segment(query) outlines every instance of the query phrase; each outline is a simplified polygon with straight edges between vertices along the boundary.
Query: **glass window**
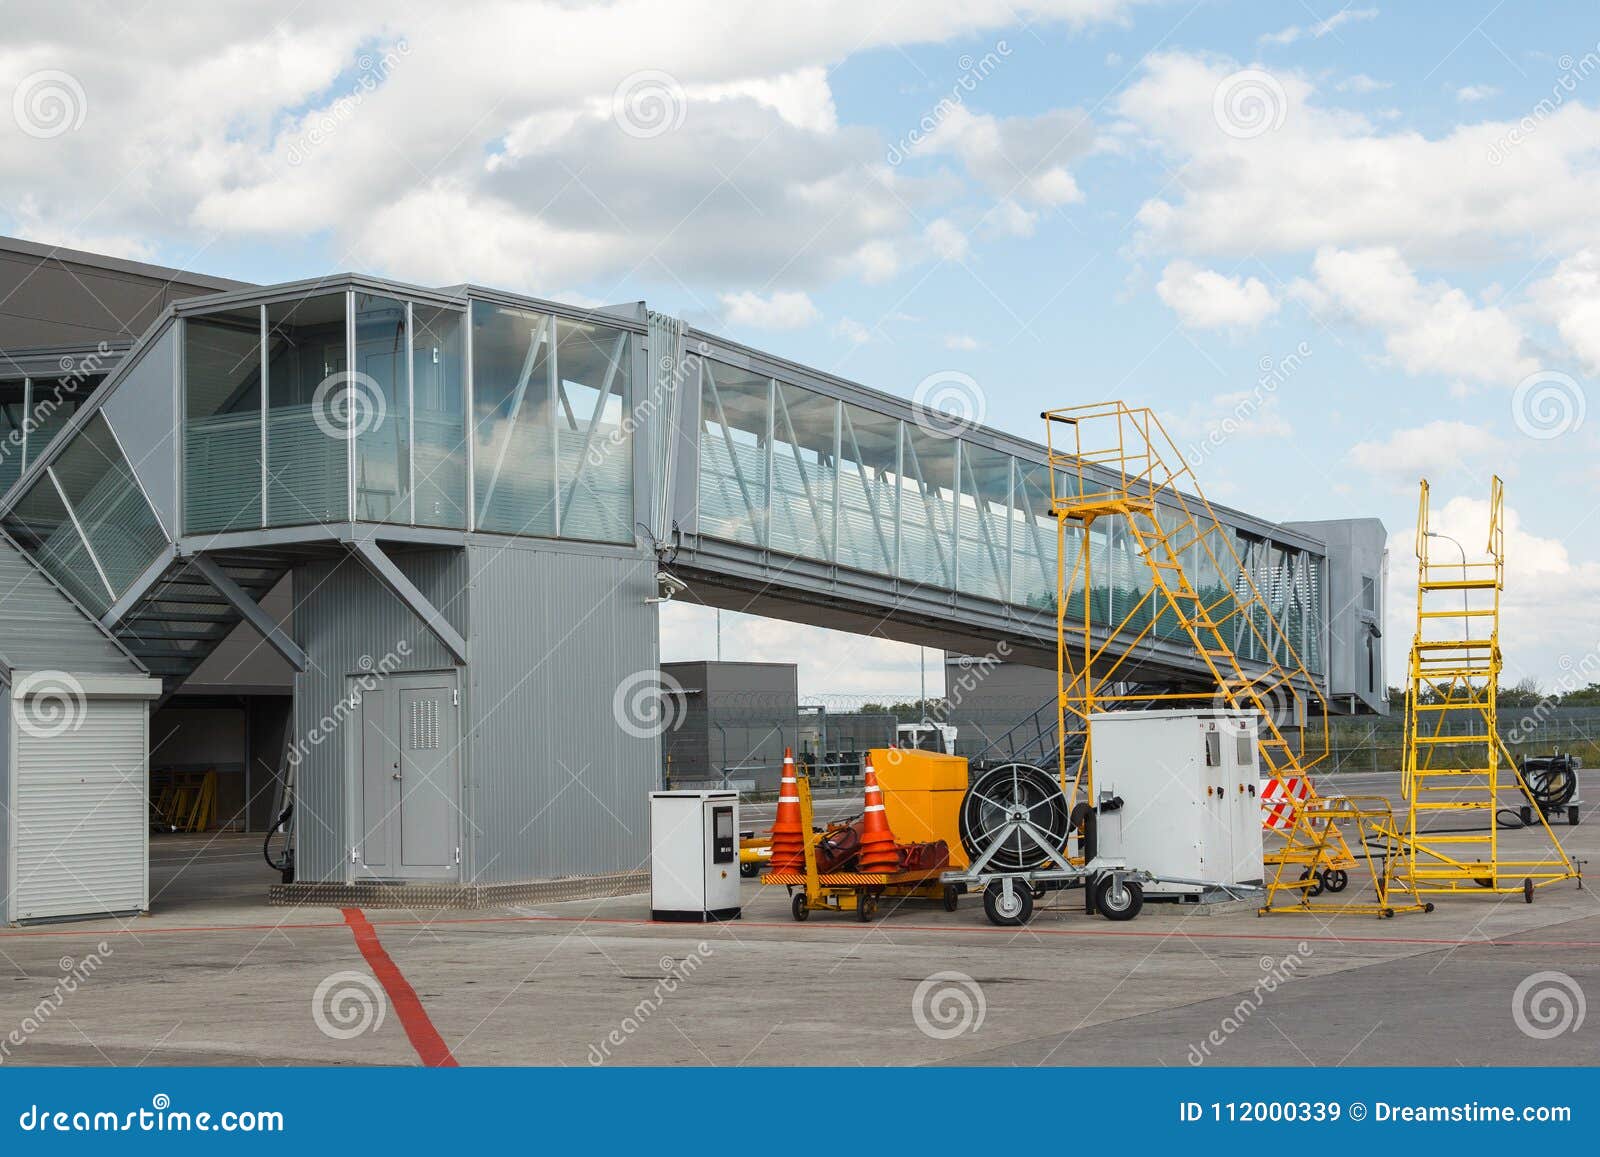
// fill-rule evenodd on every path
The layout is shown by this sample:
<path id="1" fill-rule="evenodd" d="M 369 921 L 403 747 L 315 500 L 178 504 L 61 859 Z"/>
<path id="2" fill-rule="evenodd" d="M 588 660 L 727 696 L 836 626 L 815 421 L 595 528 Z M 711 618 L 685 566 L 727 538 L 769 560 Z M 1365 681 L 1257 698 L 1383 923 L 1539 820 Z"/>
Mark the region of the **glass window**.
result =
<path id="1" fill-rule="evenodd" d="M 553 319 L 546 315 L 485 302 L 475 302 L 472 311 L 473 341 L 475 491 L 478 528 L 513 534 L 555 536 L 556 530 L 554 427 L 550 419 L 554 389 Z"/>
<path id="2" fill-rule="evenodd" d="M 1016 464 L 1016 481 L 1011 536 L 1011 602 L 1043 611 L 1054 609 L 1057 589 L 1057 527 L 1051 514 L 1050 467 L 1020 460 Z M 1073 551 L 1067 560 L 1069 575 L 1078 566 L 1078 555 Z M 1075 603 L 1069 610 L 1072 617 L 1082 619 Z"/>
<path id="3" fill-rule="evenodd" d="M 120 595 L 134 582 L 167 545 L 167 539 L 103 416 L 96 413 L 50 466 L 113 592 Z"/>
<path id="4" fill-rule="evenodd" d="M 896 530 L 899 468 L 899 420 L 852 405 L 841 404 L 841 421 L 837 563 L 888 577 L 894 573 L 896 564 Z"/>
<path id="5" fill-rule="evenodd" d="M 904 423 L 903 490 L 900 509 L 900 576 L 910 582 L 954 589 L 956 584 L 954 549 L 955 493 L 957 458 L 957 440 L 947 435 L 929 432 L 914 423 Z"/>
<path id="6" fill-rule="evenodd" d="M 405 303 L 389 298 L 360 293 L 355 296 L 355 372 L 347 384 L 348 403 L 354 407 L 345 416 L 355 441 L 355 516 L 358 520 L 410 524 L 411 453 L 407 363 L 410 347 L 407 339 Z"/>
<path id="7" fill-rule="evenodd" d="M 561 537 L 613 542 L 634 541 L 632 446 L 632 427 L 623 421 L 628 407 L 631 354 L 627 332 L 589 322 L 557 321 L 557 405 L 554 413 L 560 501 L 556 528 Z"/>
<path id="8" fill-rule="evenodd" d="M 47 471 L 34 480 L 4 520 L 6 528 L 40 565 L 80 602 L 98 616 L 109 609 L 112 598 L 62 500 L 51 472 Z"/>
<path id="9" fill-rule="evenodd" d="M 249 309 L 186 319 L 183 323 L 185 414 L 184 447 L 184 526 L 187 533 L 228 531 L 258 527 L 261 523 L 261 366 L 259 309 Z"/>
<path id="10" fill-rule="evenodd" d="M 960 539 L 959 585 L 961 590 L 982 597 L 1003 601 L 1007 599 L 1009 546 L 1007 541 L 1012 459 L 1010 455 L 964 441 L 961 445 L 960 513 L 957 522 Z"/>
<path id="11" fill-rule="evenodd" d="M 348 373 L 344 293 L 335 293 L 267 305 L 267 525 L 280 526 L 346 520 L 349 516 L 349 457 L 354 439 L 376 411 L 371 390 Z"/>
<path id="12" fill-rule="evenodd" d="M 771 381 L 768 377 L 702 358 L 699 508 L 701 534 L 759 546 L 766 541 L 767 491 L 767 434 L 771 412 Z"/>
<path id="13" fill-rule="evenodd" d="M 771 547 L 775 550 L 824 561 L 832 560 L 836 419 L 839 402 L 796 386 L 779 382 L 776 395 L 773 444 Z"/>
<path id="14" fill-rule="evenodd" d="M 20 476 L 24 458 L 24 430 L 26 410 L 26 380 L 19 379 L 0 382 L 0 495 L 8 490 Z"/>
<path id="15" fill-rule="evenodd" d="M 463 319 L 460 311 L 414 304 L 412 311 L 412 364 L 413 382 L 412 413 L 415 522 L 420 525 L 455 528 L 466 527 L 466 442 L 464 394 Z"/>

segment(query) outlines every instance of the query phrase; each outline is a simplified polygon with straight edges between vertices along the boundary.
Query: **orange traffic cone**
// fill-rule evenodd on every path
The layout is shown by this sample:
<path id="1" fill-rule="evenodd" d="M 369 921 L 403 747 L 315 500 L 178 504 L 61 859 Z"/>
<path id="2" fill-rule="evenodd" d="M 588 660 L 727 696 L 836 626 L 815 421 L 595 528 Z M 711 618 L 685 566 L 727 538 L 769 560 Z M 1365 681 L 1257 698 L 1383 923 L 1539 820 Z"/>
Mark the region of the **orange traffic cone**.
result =
<path id="1" fill-rule="evenodd" d="M 893 834 L 887 822 L 879 784 L 868 753 L 864 758 L 864 778 L 865 800 L 860 847 L 859 870 L 864 873 L 893 873 L 899 871 L 900 857 Z"/>
<path id="2" fill-rule="evenodd" d="M 803 829 L 792 748 L 785 749 L 779 799 L 773 827 L 769 871 L 800 870 L 804 867 L 804 842 L 807 836 Z"/>

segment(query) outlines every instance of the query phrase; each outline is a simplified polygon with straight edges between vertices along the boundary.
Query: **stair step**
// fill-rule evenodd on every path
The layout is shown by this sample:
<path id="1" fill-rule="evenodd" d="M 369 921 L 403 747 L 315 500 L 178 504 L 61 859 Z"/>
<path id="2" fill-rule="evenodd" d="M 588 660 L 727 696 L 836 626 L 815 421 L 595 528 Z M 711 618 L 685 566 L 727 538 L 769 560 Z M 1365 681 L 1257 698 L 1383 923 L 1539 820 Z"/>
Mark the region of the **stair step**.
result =
<path id="1" fill-rule="evenodd" d="M 1486 734 L 1435 736 L 1414 736 L 1412 742 L 1419 745 L 1472 745 L 1489 743 L 1496 737 Z"/>
<path id="2" fill-rule="evenodd" d="M 1493 799 L 1478 801 L 1435 802 L 1413 801 L 1412 808 L 1417 811 L 1452 811 L 1493 809 L 1497 807 L 1497 801 Z"/>
<path id="3" fill-rule="evenodd" d="M 1499 579 L 1458 579 L 1456 580 L 1425 580 L 1419 584 L 1422 592 L 1439 591 L 1490 590 L 1497 589 L 1500 585 Z"/>
<path id="4" fill-rule="evenodd" d="M 1493 617 L 1497 612 L 1492 608 L 1484 608 L 1472 609 L 1465 608 L 1452 611 L 1420 611 L 1418 618 L 1429 619 Z"/>

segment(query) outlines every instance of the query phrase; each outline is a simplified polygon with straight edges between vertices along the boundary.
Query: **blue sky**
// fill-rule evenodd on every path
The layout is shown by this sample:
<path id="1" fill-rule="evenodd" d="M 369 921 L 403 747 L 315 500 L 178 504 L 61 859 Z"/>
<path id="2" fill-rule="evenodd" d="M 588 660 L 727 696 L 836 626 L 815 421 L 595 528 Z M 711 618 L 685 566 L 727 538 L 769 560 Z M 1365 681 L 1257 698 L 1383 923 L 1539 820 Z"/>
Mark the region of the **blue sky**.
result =
<path id="1" fill-rule="evenodd" d="M 265 282 L 351 267 L 435 284 L 467 279 L 587 302 L 640 299 L 741 340 L 908 397 L 927 375 L 954 370 L 973 377 L 987 423 L 1034 437 L 1040 408 L 1116 398 L 1157 408 L 1183 444 L 1220 438 L 1199 469 L 1210 496 L 1276 520 L 1376 515 L 1392 530 L 1390 668 L 1404 653 L 1417 476 L 1433 478 L 1440 527 L 1477 541 L 1491 472 L 1504 473 L 1514 522 L 1506 641 L 1511 670 L 1555 685 L 1600 645 L 1596 434 L 1586 407 L 1600 352 L 1600 14 L 1593 5 L 1203 3 L 1061 0 L 1041 3 L 721 5 L 685 2 L 606 6 L 350 6 L 315 15 L 266 5 L 137 23 L 109 4 L 21 6 L 0 58 L 18 129 L 0 132 L 0 229 Z M 915 692 L 916 653 L 882 642 L 829 639 L 834 661 L 802 672 L 809 692 Z M 804 628 L 728 620 L 724 653 L 781 659 L 820 649 Z M 663 623 L 668 658 L 705 652 L 704 617 L 675 611 Z M 22 98 L 49 83 L 66 96 L 67 128 Z M 1260 394 L 1260 366 L 1304 350 L 1287 382 Z"/>

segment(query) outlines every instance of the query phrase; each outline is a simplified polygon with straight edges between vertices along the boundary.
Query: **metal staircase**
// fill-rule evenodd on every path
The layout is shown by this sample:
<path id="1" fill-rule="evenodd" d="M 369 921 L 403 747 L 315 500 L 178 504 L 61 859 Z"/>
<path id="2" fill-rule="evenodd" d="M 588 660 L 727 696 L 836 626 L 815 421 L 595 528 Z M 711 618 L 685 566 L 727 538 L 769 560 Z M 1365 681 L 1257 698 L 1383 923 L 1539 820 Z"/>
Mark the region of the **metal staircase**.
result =
<path id="1" fill-rule="evenodd" d="M 175 559 L 164 574 L 112 629 L 118 640 L 143 662 L 152 674 L 163 679 L 163 701 L 187 680 L 211 652 L 244 620 L 241 615 L 196 567 L 192 559 Z M 213 557 L 224 573 L 258 604 L 287 573 L 291 560 L 280 557 L 231 554 Z"/>
<path id="2" fill-rule="evenodd" d="M 1429 483 L 1421 482 L 1416 544 L 1418 563 L 1417 627 L 1410 654 L 1404 737 L 1402 792 L 1408 804 L 1406 869 L 1416 890 L 1429 893 L 1469 892 L 1522 893 L 1531 901 L 1533 888 L 1580 875 L 1549 826 L 1500 735 L 1496 716 L 1502 660 L 1499 627 L 1505 564 L 1504 493 L 1500 477 L 1492 480 L 1487 543 L 1483 557 L 1471 560 L 1462 546 L 1460 563 L 1434 561 L 1429 547 L 1437 535 L 1429 531 Z M 1503 859 L 1499 815 L 1526 805 L 1537 819 L 1553 855 L 1534 859 Z M 1482 827 L 1442 830 L 1431 823 L 1435 817 L 1469 819 Z"/>
<path id="3" fill-rule="evenodd" d="M 1150 409 L 1112 403 L 1045 411 L 1049 460 L 1052 467 L 1052 512 L 1058 523 L 1059 763 L 1063 786 L 1092 798 L 1090 714 L 1139 702 L 1155 707 L 1206 703 L 1259 713 L 1261 771 L 1272 778 L 1305 780 L 1308 801 L 1318 798 L 1307 773 L 1328 755 L 1327 702 L 1240 553 L 1234 533 L 1225 527 L 1197 484 L 1193 469 Z M 1095 537 L 1101 523 L 1107 536 L 1116 525 L 1124 526 L 1148 575 L 1148 587 L 1096 645 Z M 1187 643 L 1210 675 L 1210 687 L 1197 691 L 1117 691 L 1130 655 L 1151 637 Z M 1304 864 L 1304 886 L 1314 887 L 1318 872 L 1352 866 L 1350 849 L 1335 827 L 1308 860 L 1289 841 L 1268 855 L 1268 862 Z M 1311 713 L 1319 717 L 1317 726 L 1306 726 Z"/>

